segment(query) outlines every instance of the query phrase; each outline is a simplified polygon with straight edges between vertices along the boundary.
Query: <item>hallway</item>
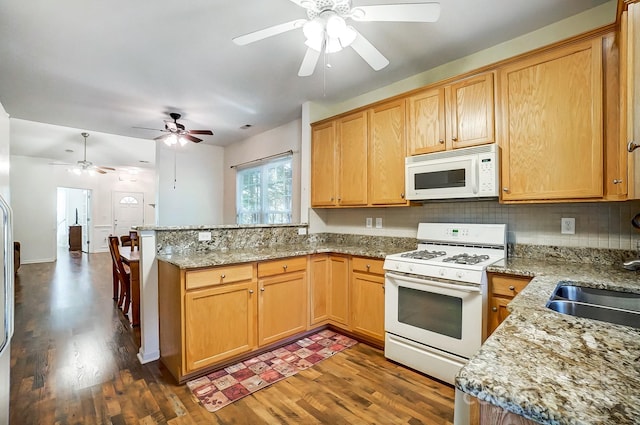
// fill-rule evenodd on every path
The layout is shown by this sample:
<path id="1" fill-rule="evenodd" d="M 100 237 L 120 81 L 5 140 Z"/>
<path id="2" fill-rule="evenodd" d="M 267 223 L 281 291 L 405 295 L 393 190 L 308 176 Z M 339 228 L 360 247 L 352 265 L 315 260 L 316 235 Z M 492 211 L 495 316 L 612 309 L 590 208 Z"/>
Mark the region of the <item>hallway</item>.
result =
<path id="1" fill-rule="evenodd" d="M 164 374 L 158 362 L 141 365 L 136 358 L 137 349 L 135 333 L 130 330 L 127 319 L 113 306 L 110 254 L 82 254 L 59 252 L 58 262 L 22 265 L 16 278 L 15 332 L 12 340 L 10 421 L 11 425 L 70 424 L 281 424 L 318 423 L 344 424 L 365 423 L 394 424 L 451 424 L 453 414 L 453 388 L 386 361 L 379 350 L 360 344 L 315 366 L 243 399 L 213 414 L 198 405 L 185 385 L 177 386 Z"/>

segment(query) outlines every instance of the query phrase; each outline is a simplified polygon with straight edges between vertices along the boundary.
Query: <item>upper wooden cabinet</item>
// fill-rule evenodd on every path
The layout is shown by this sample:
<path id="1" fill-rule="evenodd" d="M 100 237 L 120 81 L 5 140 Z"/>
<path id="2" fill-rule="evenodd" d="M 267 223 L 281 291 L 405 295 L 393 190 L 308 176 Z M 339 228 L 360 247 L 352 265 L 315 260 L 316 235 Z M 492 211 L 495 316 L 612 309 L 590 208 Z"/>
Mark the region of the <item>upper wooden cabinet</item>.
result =
<path id="1" fill-rule="evenodd" d="M 333 206 L 337 205 L 337 174 L 335 168 L 337 161 L 335 122 L 331 121 L 312 128 L 312 135 L 311 156 L 312 160 L 311 173 L 311 202 L 312 206 Z"/>
<path id="2" fill-rule="evenodd" d="M 640 3 L 636 2 L 628 5 L 628 9 L 622 14 L 621 31 L 622 46 L 621 51 L 621 98 L 622 102 L 621 139 L 624 149 L 631 148 L 632 152 L 626 151 L 628 171 L 628 199 L 640 199 L 640 148 L 634 149 L 634 145 L 640 145 Z"/>
<path id="3" fill-rule="evenodd" d="M 490 72 L 461 80 L 455 83 L 440 87 L 430 88 L 407 98 L 407 120 L 408 154 L 412 155 L 429 153 L 490 143 L 495 142 L 495 128 L 494 73 Z"/>
<path id="4" fill-rule="evenodd" d="M 338 189 L 338 205 L 347 206 L 363 206 L 367 204 L 367 154 L 368 139 L 367 112 L 363 111 L 343 117 L 337 120 L 338 167 L 336 171 L 339 176 Z"/>
<path id="5" fill-rule="evenodd" d="M 405 129 L 405 104 L 402 100 L 384 104 L 373 108 L 357 112 L 314 126 L 312 130 L 311 189 L 312 207 L 343 207 L 397 205 L 409 205 L 404 198 L 404 161 L 406 154 Z"/>
<path id="6" fill-rule="evenodd" d="M 405 131 L 405 101 L 403 99 L 386 103 L 372 108 L 369 112 L 369 127 L 370 131 L 369 146 L 369 205 L 397 205 L 408 204 L 405 198 L 405 160 L 406 154 Z"/>
<path id="7" fill-rule="evenodd" d="M 603 198 L 603 139 L 602 38 L 573 44 L 509 64 L 500 69 L 502 170 L 503 201 L 553 200 L 570 199 Z"/>

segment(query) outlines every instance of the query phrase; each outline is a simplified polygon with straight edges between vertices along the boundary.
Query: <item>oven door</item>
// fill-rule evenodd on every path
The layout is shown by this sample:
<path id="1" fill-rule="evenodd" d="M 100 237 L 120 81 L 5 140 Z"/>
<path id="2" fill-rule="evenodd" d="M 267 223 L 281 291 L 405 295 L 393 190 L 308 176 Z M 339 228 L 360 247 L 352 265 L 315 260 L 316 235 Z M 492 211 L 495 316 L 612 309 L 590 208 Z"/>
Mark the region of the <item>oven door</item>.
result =
<path id="1" fill-rule="evenodd" d="M 482 295 L 480 285 L 465 286 L 458 283 L 388 272 L 385 276 L 385 331 L 443 351 L 449 352 L 468 359 L 480 348 L 482 340 Z"/>
<path id="2" fill-rule="evenodd" d="M 478 159 L 477 155 L 466 155 L 453 158 L 447 158 L 422 161 L 406 164 L 406 198 L 411 200 L 461 198 L 478 197 Z"/>

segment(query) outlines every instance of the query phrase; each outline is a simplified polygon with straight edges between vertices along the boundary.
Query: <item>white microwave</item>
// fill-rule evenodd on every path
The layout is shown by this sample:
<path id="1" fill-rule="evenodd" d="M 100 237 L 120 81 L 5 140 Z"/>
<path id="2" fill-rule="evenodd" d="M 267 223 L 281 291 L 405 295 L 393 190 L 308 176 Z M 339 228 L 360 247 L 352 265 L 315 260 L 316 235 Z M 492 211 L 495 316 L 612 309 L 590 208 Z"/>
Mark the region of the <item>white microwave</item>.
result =
<path id="1" fill-rule="evenodd" d="M 499 196 L 499 147 L 495 144 L 480 146 L 449 151 L 407 157 L 405 161 L 406 167 L 405 183 L 406 187 L 406 199 L 413 200 L 447 199 L 466 198 L 486 198 Z"/>

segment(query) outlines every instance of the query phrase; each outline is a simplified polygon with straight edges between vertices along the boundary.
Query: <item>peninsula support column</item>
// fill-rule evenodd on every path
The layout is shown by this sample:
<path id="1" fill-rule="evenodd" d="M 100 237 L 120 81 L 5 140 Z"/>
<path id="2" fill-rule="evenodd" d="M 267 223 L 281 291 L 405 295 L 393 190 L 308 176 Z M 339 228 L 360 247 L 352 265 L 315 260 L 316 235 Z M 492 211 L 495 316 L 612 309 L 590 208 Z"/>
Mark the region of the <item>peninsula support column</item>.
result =
<path id="1" fill-rule="evenodd" d="M 138 232 L 140 244 L 140 318 L 141 344 L 138 355 L 139 362 L 143 364 L 159 359 L 160 355 L 159 342 L 158 286 L 158 278 L 156 254 L 156 238 L 155 231 L 151 230 L 143 230 Z"/>

